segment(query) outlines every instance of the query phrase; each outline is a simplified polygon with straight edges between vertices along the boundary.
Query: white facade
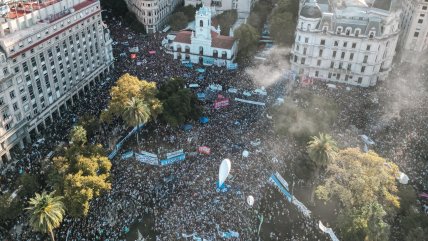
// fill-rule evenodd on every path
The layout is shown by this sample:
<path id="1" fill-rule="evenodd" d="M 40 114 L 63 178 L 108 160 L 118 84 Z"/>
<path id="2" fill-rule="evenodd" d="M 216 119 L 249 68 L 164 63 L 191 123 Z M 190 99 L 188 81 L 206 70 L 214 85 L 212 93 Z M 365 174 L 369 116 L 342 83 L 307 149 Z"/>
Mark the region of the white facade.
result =
<path id="1" fill-rule="evenodd" d="M 403 10 L 400 25 L 402 32 L 400 39 L 400 53 L 402 61 L 410 62 L 416 64 L 420 64 L 425 63 L 423 57 L 427 55 L 428 43 L 428 0 L 402 0 Z"/>
<path id="2" fill-rule="evenodd" d="M 202 7 L 196 12 L 195 21 L 195 26 L 194 30 L 183 30 L 178 32 L 171 46 L 174 55 L 174 59 L 188 60 L 193 63 L 198 63 L 208 65 L 224 66 L 228 64 L 233 63 L 236 57 L 237 49 L 237 41 L 231 36 L 224 36 L 220 35 L 220 29 L 211 26 L 211 20 L 213 9 L 206 7 Z"/>
<path id="3" fill-rule="evenodd" d="M 135 13 L 137 18 L 145 27 L 146 33 L 154 33 L 162 30 L 165 25 L 167 25 L 169 18 L 171 14 L 178 5 L 183 3 L 183 0 L 146 0 L 148 1 L 140 0 L 126 0 L 128 8 L 131 12 Z"/>
<path id="4" fill-rule="evenodd" d="M 291 51 L 292 55 L 291 60 L 292 68 L 302 79 L 309 78 L 342 83 L 365 87 L 376 85 L 378 80 L 385 80 L 390 71 L 400 30 L 399 23 L 401 10 L 396 0 L 370 1 L 373 3 L 364 3 L 364 1 L 354 0 L 307 0 L 302 3 L 293 46 Z"/>
<path id="5" fill-rule="evenodd" d="M 7 15 L 3 18 L 5 22 L 0 24 L 0 94 L 0 155 L 3 160 L 10 159 L 9 150 L 17 144 L 23 145 L 23 139 L 30 140 L 30 135 L 34 137 L 45 124 L 60 116 L 62 111 L 83 91 L 87 91 L 109 68 L 113 61 L 111 42 L 108 30 L 102 22 L 101 17 L 101 9 L 99 1 L 93 0 L 65 0 L 49 5 L 38 4 L 32 7 L 32 11 L 28 13 L 11 10 L 12 15 Z M 15 18 L 12 14 L 21 13 Z"/>
<path id="6" fill-rule="evenodd" d="M 185 0 L 185 5 L 191 5 L 195 6 L 199 4 L 201 4 L 205 6 L 209 6 L 213 7 L 216 11 L 218 13 L 220 13 L 227 10 L 233 10 L 233 9 L 237 10 L 238 16 L 238 18 L 247 18 L 252 8 L 257 1 L 258 0 Z"/>

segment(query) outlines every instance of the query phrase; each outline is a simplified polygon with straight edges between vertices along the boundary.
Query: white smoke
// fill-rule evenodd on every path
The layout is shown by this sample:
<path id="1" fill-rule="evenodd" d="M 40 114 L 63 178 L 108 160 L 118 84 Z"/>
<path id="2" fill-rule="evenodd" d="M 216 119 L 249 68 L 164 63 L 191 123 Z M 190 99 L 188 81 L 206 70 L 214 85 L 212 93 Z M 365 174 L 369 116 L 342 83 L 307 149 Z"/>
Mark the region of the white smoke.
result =
<path id="1" fill-rule="evenodd" d="M 258 86 L 268 87 L 273 84 L 284 78 L 287 72 L 290 68 L 288 57 L 290 50 L 289 48 L 284 48 L 274 47 L 267 52 L 263 53 L 266 57 L 266 60 L 253 66 L 246 69 L 246 73 L 250 76 L 254 84 Z"/>

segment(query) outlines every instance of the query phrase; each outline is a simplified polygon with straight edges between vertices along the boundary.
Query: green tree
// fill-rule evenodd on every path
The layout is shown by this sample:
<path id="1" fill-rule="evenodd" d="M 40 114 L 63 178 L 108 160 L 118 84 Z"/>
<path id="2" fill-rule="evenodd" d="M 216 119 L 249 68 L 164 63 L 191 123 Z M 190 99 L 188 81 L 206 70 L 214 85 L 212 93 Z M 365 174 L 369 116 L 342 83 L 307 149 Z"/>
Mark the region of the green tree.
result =
<path id="1" fill-rule="evenodd" d="M 261 0 L 256 2 L 250 14 L 248 19 L 248 23 L 252 26 L 259 32 L 261 31 L 264 24 L 265 23 L 268 16 L 271 12 L 273 8 L 273 4 L 272 1 L 266 0 Z"/>
<path id="2" fill-rule="evenodd" d="M 110 122 L 113 117 L 122 118 L 127 104 L 133 97 L 142 101 L 150 110 L 150 119 L 156 119 L 158 115 L 162 112 L 162 105 L 158 98 L 156 97 L 158 93 L 155 82 L 149 82 L 141 80 L 134 76 L 127 74 L 125 74 L 119 78 L 115 86 L 113 86 L 110 92 L 111 99 L 109 103 L 107 111 L 103 111 L 100 118 L 104 121 Z"/>
<path id="3" fill-rule="evenodd" d="M 29 223 L 33 230 L 49 234 L 52 240 L 53 241 L 55 240 L 53 230 L 58 227 L 59 227 L 63 219 L 65 212 L 64 207 L 61 196 L 54 196 L 54 192 L 47 194 L 45 191 L 41 194 L 36 193 L 35 197 L 30 199 L 29 204 L 30 206 L 26 208 L 30 214 L 30 218 Z"/>
<path id="4" fill-rule="evenodd" d="M 141 100 L 134 97 L 126 103 L 124 113 L 123 111 L 122 118 L 128 126 L 132 127 L 135 126 L 139 126 L 143 124 L 147 123 L 150 117 L 150 110 L 146 104 Z M 138 132 L 136 133 L 137 137 L 137 142 L 139 146 L 138 136 Z"/>
<path id="5" fill-rule="evenodd" d="M 256 29 L 250 25 L 248 24 L 242 24 L 240 27 L 235 30 L 234 34 L 235 38 L 239 41 L 238 47 L 238 51 L 240 56 L 243 57 L 251 56 L 256 50 L 259 39 L 259 35 Z"/>
<path id="6" fill-rule="evenodd" d="M 12 196 L 13 195 L 9 193 L 5 193 L 5 194 L 0 195 L 0 224 L 3 228 L 7 228 L 5 226 L 7 222 L 13 220 L 18 217 L 21 213 L 22 209 L 22 205 L 21 200 L 17 198 Z"/>
<path id="7" fill-rule="evenodd" d="M 91 115 L 87 114 L 86 114 L 79 118 L 78 126 L 81 126 L 86 130 L 88 138 L 89 137 L 93 137 L 95 134 L 100 128 L 100 123 L 99 119 Z"/>
<path id="8" fill-rule="evenodd" d="M 106 157 L 97 153 L 82 155 L 75 150 L 77 149 L 70 149 L 65 156 L 59 156 L 54 158 L 53 161 L 56 173 L 54 178 L 55 182 L 54 186 L 58 192 L 61 192 L 64 196 L 64 203 L 70 215 L 74 217 L 79 217 L 86 216 L 89 210 L 89 203 L 94 197 L 98 197 L 103 192 L 111 189 L 111 184 L 109 180 L 110 174 L 111 164 L 110 160 Z"/>
<path id="9" fill-rule="evenodd" d="M 24 174 L 19 176 L 18 183 L 19 187 L 20 185 L 19 196 L 23 198 L 32 196 L 35 192 L 39 191 L 40 188 L 40 184 L 36 175 L 24 173 Z"/>
<path id="10" fill-rule="evenodd" d="M 221 31 L 221 35 L 229 36 L 230 34 L 230 30 L 234 23 L 236 22 L 238 14 L 237 13 L 236 9 L 232 9 L 234 10 L 227 10 L 216 16 L 215 17 L 215 18 L 217 22 L 220 27 Z M 217 29 L 217 26 L 213 26 L 216 27 Z"/>
<path id="11" fill-rule="evenodd" d="M 171 27 L 172 30 L 177 31 L 184 29 L 187 25 L 189 21 L 187 16 L 182 12 L 177 12 L 172 15 L 171 15 L 169 23 Z"/>
<path id="12" fill-rule="evenodd" d="M 337 144 L 336 142 L 330 135 L 322 133 L 319 133 L 319 136 L 313 136 L 309 142 L 308 141 L 307 151 L 309 156 L 314 163 L 317 168 L 325 168 L 328 164 L 334 157 L 336 154 L 337 148 Z"/>
<path id="13" fill-rule="evenodd" d="M 70 134 L 70 142 L 71 142 L 76 145 L 81 146 L 85 145 L 87 142 L 87 133 L 85 129 L 81 126 L 77 125 L 78 126 L 74 126 Z"/>
<path id="14" fill-rule="evenodd" d="M 358 241 L 362 240 L 373 241 L 385 241 L 389 240 L 390 232 L 390 225 L 385 222 L 384 220 L 386 213 L 383 208 L 379 203 L 375 202 L 364 206 L 360 208 L 355 208 L 345 213 L 340 215 L 339 222 L 341 225 L 341 230 L 343 234 L 343 240 Z"/>
<path id="15" fill-rule="evenodd" d="M 276 42 L 280 44 L 291 45 L 293 42 L 294 36 L 294 32 L 296 28 L 295 21 L 294 21 L 292 13 L 288 12 L 283 12 L 285 13 L 280 13 L 274 14 L 270 17 L 269 22 L 270 33 L 272 37 Z"/>
<path id="16" fill-rule="evenodd" d="M 356 237 L 348 240 L 386 240 L 389 235 L 389 225 L 386 224 L 387 215 L 392 216 L 400 206 L 396 178 L 398 174 L 398 168 L 394 163 L 390 162 L 371 151 L 364 153 L 358 149 L 352 148 L 347 148 L 338 152 L 336 157 L 332 159 L 330 163 L 327 167 L 326 177 L 322 185 L 318 186 L 316 192 L 317 197 L 322 200 L 328 201 L 333 199 L 339 201 L 341 207 L 340 212 L 340 218 L 338 222 L 341 233 L 344 237 Z"/>
<path id="17" fill-rule="evenodd" d="M 319 136 L 313 136 L 308 143 L 307 147 L 307 151 L 310 158 L 314 164 L 315 168 L 315 179 L 317 182 L 321 168 L 325 168 L 330 162 L 336 154 L 337 148 L 337 144 L 329 134 L 319 133 Z M 315 184 L 311 194 L 311 201 L 314 202 Z"/>
<path id="18" fill-rule="evenodd" d="M 194 94 L 188 89 L 184 88 L 185 83 L 183 79 L 179 78 L 173 78 L 161 87 L 159 93 L 158 98 L 162 101 L 163 111 L 161 116 L 162 120 L 172 126 L 176 127 L 184 124 L 187 120 L 191 119 L 195 119 L 199 118 L 202 112 L 200 104 L 198 100 Z"/>
<path id="19" fill-rule="evenodd" d="M 290 45 L 293 43 L 294 33 L 296 28 L 297 18 L 299 8 L 298 5 L 298 1 L 290 0 L 279 0 L 276 5 L 272 12 L 272 13 L 269 17 L 269 27 L 272 38 L 279 44 Z"/>

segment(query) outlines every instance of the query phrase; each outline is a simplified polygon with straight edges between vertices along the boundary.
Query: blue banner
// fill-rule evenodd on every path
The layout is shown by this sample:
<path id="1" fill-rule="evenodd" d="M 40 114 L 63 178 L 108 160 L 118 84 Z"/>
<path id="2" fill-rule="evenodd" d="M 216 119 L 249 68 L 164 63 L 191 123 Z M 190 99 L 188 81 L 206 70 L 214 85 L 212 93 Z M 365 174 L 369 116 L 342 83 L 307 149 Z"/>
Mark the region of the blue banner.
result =
<path id="1" fill-rule="evenodd" d="M 236 70 L 238 68 L 238 64 L 236 63 L 231 63 L 227 64 L 227 69 L 230 70 Z"/>
<path id="2" fill-rule="evenodd" d="M 159 161 L 157 157 L 154 157 L 150 155 L 141 154 L 139 153 L 135 153 L 135 156 L 137 160 L 143 163 L 149 164 L 152 165 L 159 165 Z"/>
<path id="3" fill-rule="evenodd" d="M 121 159 L 123 160 L 128 159 L 134 156 L 134 152 L 132 151 L 128 151 L 126 152 L 121 155 Z"/>
<path id="4" fill-rule="evenodd" d="M 209 57 L 203 57 L 203 65 L 213 65 L 214 63 L 214 59 Z"/>
<path id="5" fill-rule="evenodd" d="M 176 156 L 163 160 L 160 161 L 160 164 L 163 165 L 167 165 L 175 163 L 180 161 L 185 160 L 185 153 L 182 154 L 177 156 Z"/>

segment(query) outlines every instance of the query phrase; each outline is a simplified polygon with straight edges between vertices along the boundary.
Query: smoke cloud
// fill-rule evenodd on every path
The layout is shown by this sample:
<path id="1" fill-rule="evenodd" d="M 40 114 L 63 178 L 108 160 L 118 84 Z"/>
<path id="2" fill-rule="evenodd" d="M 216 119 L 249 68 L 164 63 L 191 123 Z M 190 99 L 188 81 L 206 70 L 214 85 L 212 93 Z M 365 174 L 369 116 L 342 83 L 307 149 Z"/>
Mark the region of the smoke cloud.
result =
<path id="1" fill-rule="evenodd" d="M 274 47 L 269 50 L 261 54 L 267 59 L 259 63 L 258 63 L 253 66 L 246 69 L 245 71 L 251 78 L 254 84 L 258 86 L 268 87 L 280 80 L 284 79 L 285 75 L 290 68 L 288 57 L 290 50 L 289 48 L 284 48 Z"/>

